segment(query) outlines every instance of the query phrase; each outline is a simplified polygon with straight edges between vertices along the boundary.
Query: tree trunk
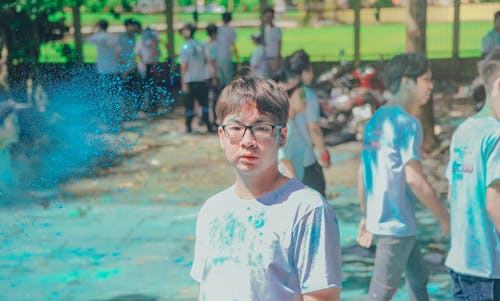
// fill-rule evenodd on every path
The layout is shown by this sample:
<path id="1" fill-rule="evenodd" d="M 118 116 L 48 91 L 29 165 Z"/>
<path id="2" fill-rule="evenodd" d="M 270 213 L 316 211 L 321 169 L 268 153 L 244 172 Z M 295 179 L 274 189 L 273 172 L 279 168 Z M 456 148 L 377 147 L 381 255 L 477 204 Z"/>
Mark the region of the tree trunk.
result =
<path id="1" fill-rule="evenodd" d="M 174 43 L 173 12 L 174 9 L 173 4 L 173 0 L 165 0 L 166 15 L 167 33 L 167 43 L 168 59 L 170 64 L 172 63 L 175 56 L 174 47 Z"/>
<path id="2" fill-rule="evenodd" d="M 427 0 L 409 0 L 408 4 L 407 23 L 407 44 L 406 51 L 412 53 L 419 53 L 426 54 L 426 24 Z M 424 134 L 423 149 L 425 153 L 437 147 L 438 141 L 434 131 L 434 121 L 433 102 L 432 95 L 426 105 L 422 106 L 420 112 L 416 115 L 422 124 Z"/>
<path id="3" fill-rule="evenodd" d="M 81 29 L 81 19 L 80 10 L 81 2 L 82 1 L 78 0 L 72 8 L 73 16 L 74 37 L 75 43 L 75 62 L 78 64 L 82 64 L 83 60 L 82 36 Z"/>
<path id="4" fill-rule="evenodd" d="M 7 50 L 7 80 L 9 87 L 10 93 L 14 100 L 18 102 L 25 103 L 29 102 L 27 83 L 28 79 L 32 78 L 38 61 L 40 45 L 41 44 L 39 31 L 40 27 L 36 20 L 32 20 L 25 12 L 17 12 L 13 9 L 0 13 L 0 26 L 5 34 L 5 46 Z"/>

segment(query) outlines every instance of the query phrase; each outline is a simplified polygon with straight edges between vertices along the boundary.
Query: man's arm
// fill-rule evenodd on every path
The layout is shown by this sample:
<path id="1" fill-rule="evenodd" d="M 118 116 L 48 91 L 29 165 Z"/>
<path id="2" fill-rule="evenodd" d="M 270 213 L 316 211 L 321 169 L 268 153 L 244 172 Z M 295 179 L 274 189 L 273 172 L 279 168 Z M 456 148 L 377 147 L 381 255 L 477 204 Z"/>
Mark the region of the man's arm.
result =
<path id="1" fill-rule="evenodd" d="M 181 88 L 184 93 L 188 93 L 189 91 L 189 89 L 187 83 L 185 81 L 185 75 L 187 67 L 187 63 L 183 63 L 179 64 L 181 65 L 180 72 L 181 70 Z"/>
<path id="2" fill-rule="evenodd" d="M 317 122 L 312 122 L 308 123 L 308 129 L 313 145 L 320 151 L 321 155 L 321 161 L 323 166 L 329 167 L 331 166 L 330 157 L 328 150 L 325 145 L 324 140 L 324 136 L 323 136 L 319 122 L 315 121 Z"/>
<path id="3" fill-rule="evenodd" d="M 305 294 L 303 296 L 303 300 L 306 301 L 336 301 L 340 300 L 340 288 L 327 288 L 329 289 L 321 290 L 316 292 Z"/>
<path id="4" fill-rule="evenodd" d="M 363 177 L 363 168 L 360 164 L 358 171 L 358 196 L 360 204 L 361 218 L 358 228 L 358 231 L 357 235 L 356 240 L 361 247 L 367 248 L 371 247 L 373 240 L 373 234 L 367 231 L 366 226 L 366 195 L 364 182 Z"/>
<path id="5" fill-rule="evenodd" d="M 493 222 L 498 233 L 500 233 L 500 180 L 497 180 L 491 185 L 487 188 L 486 193 L 487 211 L 491 218 Z"/>
<path id="6" fill-rule="evenodd" d="M 430 209 L 440 222 L 443 234 L 448 235 L 450 232 L 449 215 L 446 209 L 442 205 L 440 201 L 437 197 L 434 190 L 428 181 L 423 172 L 421 163 L 416 160 L 410 160 L 405 166 L 405 174 L 407 183 L 414 195 L 429 209 Z"/>

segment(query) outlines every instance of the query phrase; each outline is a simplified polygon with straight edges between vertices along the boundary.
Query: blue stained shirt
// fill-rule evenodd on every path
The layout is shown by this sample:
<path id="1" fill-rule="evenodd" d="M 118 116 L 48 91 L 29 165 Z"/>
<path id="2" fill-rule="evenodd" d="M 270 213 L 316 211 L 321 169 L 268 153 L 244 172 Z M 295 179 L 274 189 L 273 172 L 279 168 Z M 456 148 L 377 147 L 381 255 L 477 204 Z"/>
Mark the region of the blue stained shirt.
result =
<path id="1" fill-rule="evenodd" d="M 377 110 L 365 127 L 363 149 L 361 155 L 361 162 L 363 169 L 363 177 L 366 195 L 367 230 L 373 234 L 400 237 L 416 236 L 415 200 L 407 184 L 404 169 L 405 165 L 412 160 L 421 160 L 420 150 L 423 138 L 422 126 L 418 120 L 409 114 L 401 106 L 384 106 Z"/>
<path id="2" fill-rule="evenodd" d="M 287 139 L 284 147 L 280 149 L 278 157 L 280 160 L 285 159 L 290 160 L 294 168 L 296 174 L 296 178 L 301 181 L 303 180 L 305 171 L 304 164 L 304 156 L 307 151 L 308 146 L 306 137 L 302 133 L 298 127 L 296 119 L 289 119 L 287 123 L 288 132 L 287 133 Z"/>
<path id="3" fill-rule="evenodd" d="M 473 116 L 460 125 L 453 135 L 450 150 L 450 158 L 447 168 L 446 173 L 451 189 L 450 201 L 451 231 L 451 247 L 445 264 L 456 272 L 479 277 L 500 279 L 500 235 L 496 230 L 492 221 L 486 210 L 486 189 L 494 182 L 500 180 L 500 121 L 492 117 L 481 117 Z"/>
<path id="4" fill-rule="evenodd" d="M 207 71 L 206 64 L 207 60 L 206 53 L 204 45 L 193 39 L 185 41 L 180 50 L 179 56 L 181 64 L 186 64 L 185 77 L 185 83 L 194 82 L 204 82 L 207 78 Z"/>
<path id="5" fill-rule="evenodd" d="M 237 196 L 234 185 L 210 198 L 200 210 L 197 221 L 195 249 L 191 275 L 200 285 L 199 300 L 207 300 L 229 301 L 276 300 L 285 301 L 302 300 L 302 295 L 319 290 L 341 286 L 341 253 L 338 224 L 332 208 L 317 192 L 306 187 L 295 179 L 291 179 L 276 190 L 256 199 L 242 199 Z"/>
<path id="6" fill-rule="evenodd" d="M 305 151 L 303 157 L 303 166 L 308 167 L 316 163 L 317 159 L 314 150 L 314 146 L 311 139 L 308 127 L 308 123 L 319 122 L 320 118 L 320 107 L 319 100 L 317 96 L 313 90 L 307 87 L 303 88 L 305 94 L 306 102 L 306 107 L 305 111 L 297 114 L 296 118 L 296 122 L 299 130 L 304 139 L 302 143 L 306 146 Z"/>

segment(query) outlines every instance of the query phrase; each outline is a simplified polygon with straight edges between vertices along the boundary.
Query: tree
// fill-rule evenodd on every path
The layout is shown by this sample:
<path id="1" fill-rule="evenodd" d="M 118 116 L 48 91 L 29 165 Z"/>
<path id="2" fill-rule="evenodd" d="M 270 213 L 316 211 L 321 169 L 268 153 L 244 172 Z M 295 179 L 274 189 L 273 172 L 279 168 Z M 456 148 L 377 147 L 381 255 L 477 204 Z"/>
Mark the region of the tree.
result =
<path id="1" fill-rule="evenodd" d="M 406 51 L 413 53 L 426 53 L 426 24 L 427 0 L 408 0 L 407 27 L 407 38 Z M 422 124 L 424 133 L 424 138 L 423 145 L 424 151 L 430 151 L 437 145 L 438 141 L 434 131 L 434 124 L 433 99 L 431 97 L 426 105 L 423 106 L 417 116 L 420 120 Z"/>
<path id="2" fill-rule="evenodd" d="M 3 0 L 0 4 L 0 34 L 8 52 L 6 61 L 8 72 L 7 80 L 9 84 L 12 96 L 18 101 L 23 102 L 27 102 L 27 80 L 33 77 L 38 61 L 41 43 L 62 38 L 67 29 L 64 24 L 64 20 L 50 21 L 49 17 L 54 13 L 62 10 L 69 0 L 37 0 L 27 1 Z"/>

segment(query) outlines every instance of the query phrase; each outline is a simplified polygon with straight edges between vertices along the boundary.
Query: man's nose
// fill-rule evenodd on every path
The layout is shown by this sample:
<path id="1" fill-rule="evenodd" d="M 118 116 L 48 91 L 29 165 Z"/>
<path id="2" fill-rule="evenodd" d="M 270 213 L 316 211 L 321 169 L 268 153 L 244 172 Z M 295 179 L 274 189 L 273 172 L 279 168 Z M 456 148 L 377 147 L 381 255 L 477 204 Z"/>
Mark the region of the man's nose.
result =
<path id="1" fill-rule="evenodd" d="M 241 140 L 241 143 L 245 145 L 254 145 L 256 142 L 256 140 L 250 128 L 246 128 L 246 129 L 243 136 Z"/>

